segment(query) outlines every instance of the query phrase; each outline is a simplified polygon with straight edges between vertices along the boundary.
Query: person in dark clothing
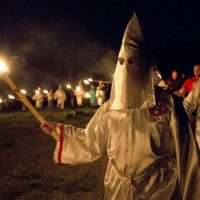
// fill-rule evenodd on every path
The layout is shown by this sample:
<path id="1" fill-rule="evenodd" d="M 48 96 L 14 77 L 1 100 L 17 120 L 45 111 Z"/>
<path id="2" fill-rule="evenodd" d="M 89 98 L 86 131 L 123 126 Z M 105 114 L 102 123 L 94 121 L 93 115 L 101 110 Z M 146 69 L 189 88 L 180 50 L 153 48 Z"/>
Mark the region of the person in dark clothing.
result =
<path id="1" fill-rule="evenodd" d="M 170 78 L 168 79 L 167 80 L 167 86 L 169 87 L 167 87 L 170 92 L 173 92 L 178 90 L 181 89 L 183 83 L 183 79 L 179 76 L 179 74 L 177 70 L 173 70 Z"/>

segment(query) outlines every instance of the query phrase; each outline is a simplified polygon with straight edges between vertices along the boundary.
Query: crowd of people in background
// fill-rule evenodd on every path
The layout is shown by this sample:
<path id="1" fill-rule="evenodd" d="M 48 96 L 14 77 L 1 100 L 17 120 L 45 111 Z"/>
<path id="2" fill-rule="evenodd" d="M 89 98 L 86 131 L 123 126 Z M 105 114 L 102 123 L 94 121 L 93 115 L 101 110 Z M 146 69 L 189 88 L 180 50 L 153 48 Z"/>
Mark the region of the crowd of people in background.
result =
<path id="1" fill-rule="evenodd" d="M 183 105 L 187 114 L 192 128 L 195 134 L 195 138 L 196 138 L 199 149 L 200 149 L 200 97 L 200 64 L 195 64 L 193 68 L 193 76 L 186 79 L 184 77 L 180 76 L 178 72 L 175 70 L 173 70 L 170 78 L 166 80 L 162 80 L 157 84 L 161 83 L 163 83 L 159 85 L 165 90 L 169 90 L 176 97 L 181 99 L 183 103 Z M 158 70 L 157 72 L 159 76 L 160 75 Z"/>
<path id="2" fill-rule="evenodd" d="M 177 97 L 186 98 L 192 89 L 194 86 L 195 88 L 195 84 L 200 78 L 200 66 L 199 64 L 195 64 L 193 68 L 193 76 L 186 79 L 185 78 L 184 74 L 180 74 L 177 70 L 173 70 L 171 74 L 171 77 L 167 78 L 166 80 L 162 79 L 161 73 L 157 70 L 155 72 L 161 77 L 161 81 L 158 84 L 158 86 L 164 89 L 169 91 L 173 94 L 177 96 Z"/>
<path id="3" fill-rule="evenodd" d="M 45 109 L 50 111 L 55 110 L 64 110 L 65 108 L 86 107 L 98 107 L 102 105 L 109 97 L 110 90 L 111 84 L 107 81 L 98 80 L 100 81 L 90 82 L 86 85 L 83 84 L 83 81 L 79 81 L 78 85 L 74 88 L 70 85 L 59 84 L 58 88 L 54 92 L 53 89 L 43 90 L 39 86 L 35 91 L 34 95 L 30 95 L 26 93 L 24 94 L 34 105 L 37 110 L 45 110 Z M 24 105 L 19 99 L 11 95 L 13 98 L 8 97 L 0 98 L 0 111 L 4 111 L 8 112 L 12 110 L 20 110 L 25 111 L 26 107 Z M 20 106 L 17 106 L 19 108 L 14 108 L 16 106 L 13 104 L 20 104 Z"/>

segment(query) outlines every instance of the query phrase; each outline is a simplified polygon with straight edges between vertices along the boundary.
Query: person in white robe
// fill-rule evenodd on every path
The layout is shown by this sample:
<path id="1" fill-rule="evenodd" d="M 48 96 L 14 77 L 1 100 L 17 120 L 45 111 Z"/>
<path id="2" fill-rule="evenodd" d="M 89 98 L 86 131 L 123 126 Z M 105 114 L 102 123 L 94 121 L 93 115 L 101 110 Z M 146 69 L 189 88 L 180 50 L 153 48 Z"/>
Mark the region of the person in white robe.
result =
<path id="1" fill-rule="evenodd" d="M 195 136 L 198 144 L 199 150 L 200 148 L 200 80 L 198 80 L 193 86 L 192 90 L 190 92 L 186 98 L 184 99 L 183 104 L 188 115 L 192 126 L 194 131 L 195 131 Z"/>
<path id="2" fill-rule="evenodd" d="M 63 110 L 64 109 L 64 105 L 66 100 L 66 93 L 61 84 L 60 84 L 58 89 L 56 91 L 54 95 L 54 99 L 57 100 L 57 108 Z"/>
<path id="3" fill-rule="evenodd" d="M 105 86 L 100 79 L 99 84 L 96 89 L 96 94 L 97 102 L 98 106 L 102 106 L 105 101 Z"/>
<path id="4" fill-rule="evenodd" d="M 41 93 L 41 89 L 39 86 L 38 88 L 35 92 L 34 97 L 33 95 L 32 99 L 35 100 L 35 108 L 39 110 L 42 109 L 44 98 L 44 96 L 42 92 Z"/>
<path id="5" fill-rule="evenodd" d="M 74 94 L 76 98 L 77 105 L 78 107 L 82 107 L 83 105 L 84 94 L 85 95 L 84 89 L 80 81 L 74 92 Z"/>
<path id="6" fill-rule="evenodd" d="M 69 164 L 75 164 L 91 162 L 98 159 L 106 152 L 109 160 L 104 181 L 105 187 L 104 200 L 137 200 L 141 199 L 152 200 L 198 200 L 200 196 L 200 177 L 198 148 L 187 121 L 186 112 L 184 115 L 184 108 L 177 110 L 181 113 L 180 120 L 175 109 L 173 99 L 168 93 L 159 95 L 155 92 L 154 85 L 154 73 L 151 66 L 151 60 L 144 48 L 144 43 L 142 31 L 135 13 L 129 22 L 124 34 L 113 79 L 110 99 L 101 106 L 85 128 L 79 128 L 69 125 L 49 122 L 41 125 L 42 130 L 47 134 L 51 134 L 51 130 L 56 130 L 60 135 L 60 139 L 57 143 L 54 155 L 54 161 L 58 163 Z"/>

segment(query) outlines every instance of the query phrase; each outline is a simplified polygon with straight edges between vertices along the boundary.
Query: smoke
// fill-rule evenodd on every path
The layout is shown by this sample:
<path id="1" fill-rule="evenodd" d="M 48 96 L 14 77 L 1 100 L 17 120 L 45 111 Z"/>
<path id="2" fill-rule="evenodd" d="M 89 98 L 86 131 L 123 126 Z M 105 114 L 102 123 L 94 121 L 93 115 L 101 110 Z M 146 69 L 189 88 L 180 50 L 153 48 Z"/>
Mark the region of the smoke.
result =
<path id="1" fill-rule="evenodd" d="M 111 80 L 116 61 L 116 52 L 98 39 L 91 36 L 84 28 L 73 27 L 73 25 L 65 22 L 57 22 L 53 21 L 48 24 L 44 24 L 31 21 L 27 21 L 25 22 L 21 22 L 16 28 L 16 33 L 9 36 L 13 39 L 14 35 L 20 38 L 14 45 L 10 45 L 10 64 L 13 78 L 20 87 L 26 88 L 34 88 L 39 86 L 49 88 L 57 86 L 61 83 L 71 82 L 76 84 L 80 80 L 90 77 L 97 79 Z"/>

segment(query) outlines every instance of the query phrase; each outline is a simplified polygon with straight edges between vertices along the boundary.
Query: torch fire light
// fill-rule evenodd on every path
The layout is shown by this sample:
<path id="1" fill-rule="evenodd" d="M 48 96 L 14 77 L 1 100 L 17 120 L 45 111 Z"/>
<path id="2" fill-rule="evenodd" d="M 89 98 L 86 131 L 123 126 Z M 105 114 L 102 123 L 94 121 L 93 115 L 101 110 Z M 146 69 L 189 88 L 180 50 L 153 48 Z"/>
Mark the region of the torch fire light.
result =
<path id="1" fill-rule="evenodd" d="M 88 93 L 85 93 L 85 98 L 90 98 L 92 96 Z"/>
<path id="2" fill-rule="evenodd" d="M 9 94 L 8 97 L 9 99 L 14 100 L 16 98 L 14 96 Z"/>
<path id="3" fill-rule="evenodd" d="M 68 84 L 65 86 L 69 89 L 71 89 L 72 88 L 70 84 Z"/>
<path id="4" fill-rule="evenodd" d="M 35 90 L 35 93 L 37 94 L 41 93 L 37 90 Z"/>
<path id="5" fill-rule="evenodd" d="M 48 94 L 48 90 L 43 90 L 44 95 L 45 94 Z"/>
<path id="6" fill-rule="evenodd" d="M 14 96 L 10 94 L 8 95 L 8 99 L 13 100 L 17 100 L 21 102 L 22 102 L 22 100 L 17 98 Z"/>
<path id="7" fill-rule="evenodd" d="M 8 68 L 3 60 L 0 60 L 0 72 L 1 76 L 3 79 L 13 91 L 20 99 L 26 106 L 30 111 L 36 118 L 42 124 L 46 122 L 46 121 L 41 115 L 33 106 L 25 96 L 25 95 L 21 93 L 21 92 L 15 84 L 10 78 L 7 73 L 8 72 Z M 54 139 L 58 141 L 59 139 L 59 135 L 54 130 L 51 135 Z"/>
<path id="8" fill-rule="evenodd" d="M 25 89 L 21 89 L 20 92 L 23 94 L 27 94 L 26 90 Z"/>
<path id="9" fill-rule="evenodd" d="M 87 86 L 88 85 L 90 84 L 89 80 L 84 80 L 84 82 Z"/>
<path id="10" fill-rule="evenodd" d="M 78 85 L 76 88 L 76 91 L 80 91 L 81 89 L 80 85 L 79 87 Z"/>

